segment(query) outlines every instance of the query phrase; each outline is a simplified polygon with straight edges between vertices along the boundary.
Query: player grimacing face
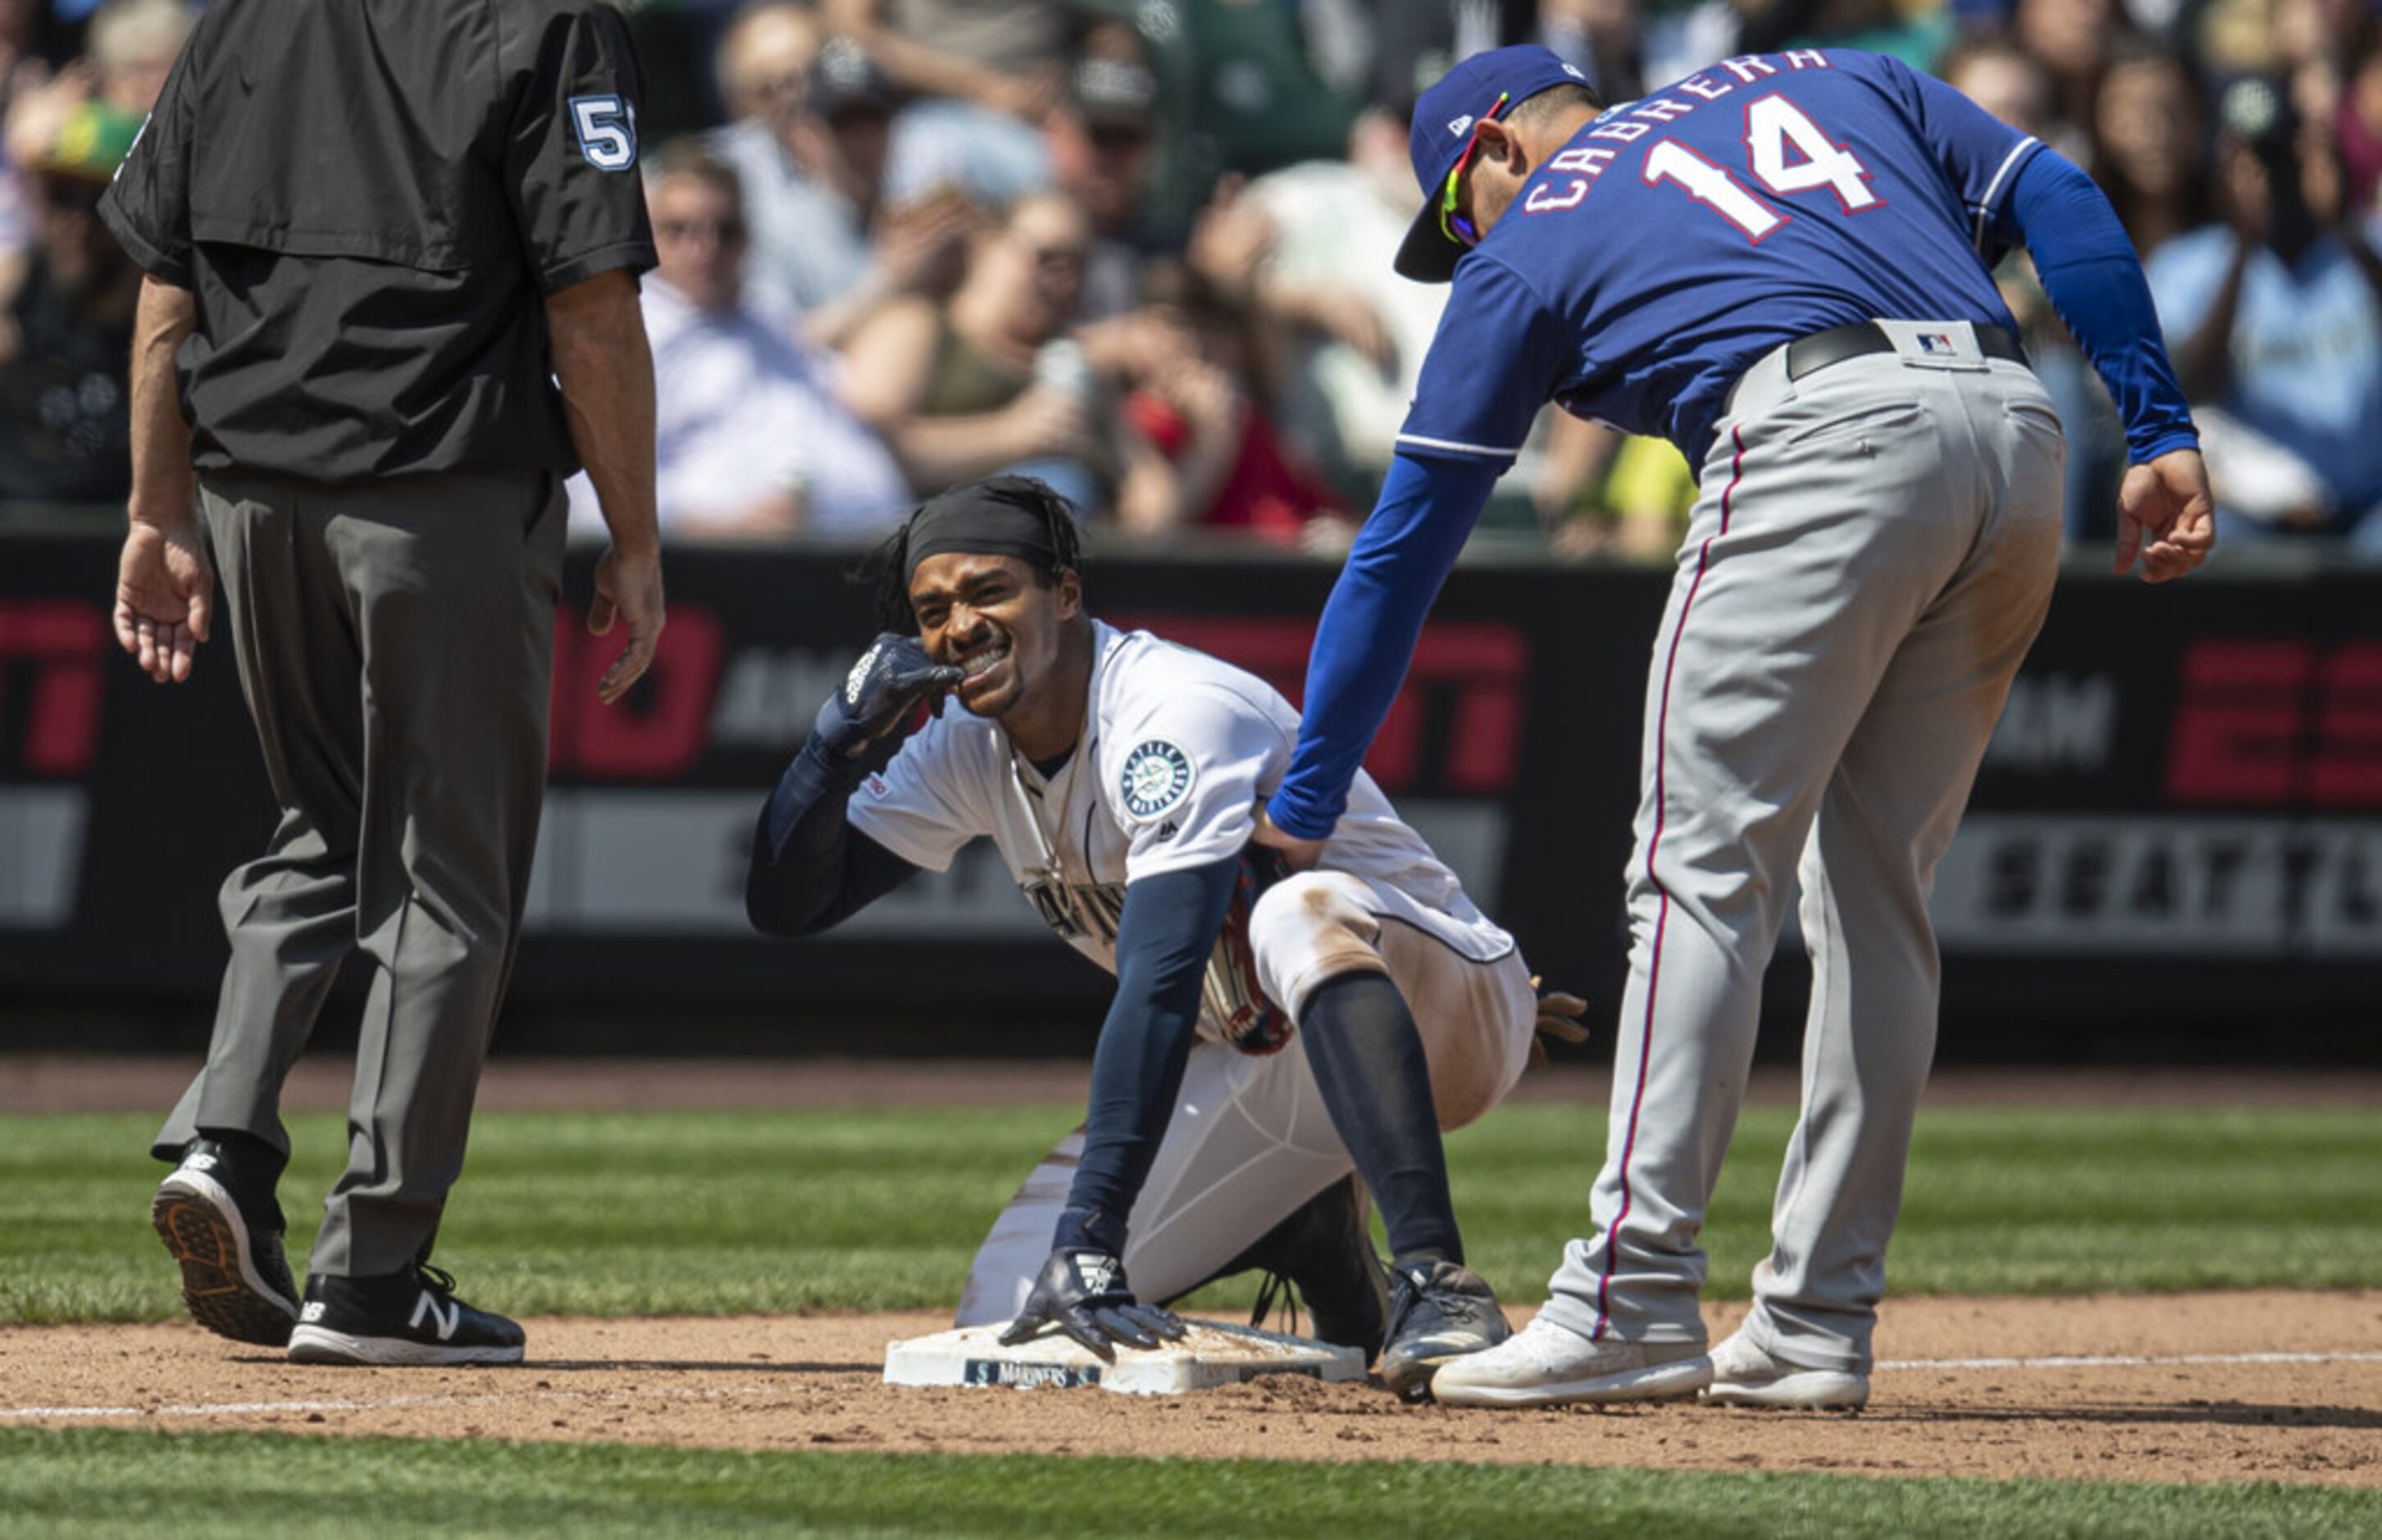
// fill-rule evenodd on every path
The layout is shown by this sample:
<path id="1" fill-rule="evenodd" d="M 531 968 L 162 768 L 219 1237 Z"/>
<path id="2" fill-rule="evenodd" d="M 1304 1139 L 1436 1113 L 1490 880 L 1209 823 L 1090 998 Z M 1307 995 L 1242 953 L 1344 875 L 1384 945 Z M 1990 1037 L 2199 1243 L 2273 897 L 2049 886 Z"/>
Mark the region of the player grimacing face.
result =
<path id="1" fill-rule="evenodd" d="M 958 665 L 968 674 L 953 694 L 960 704 L 978 718 L 1000 719 L 1036 704 L 1035 692 L 1057 674 L 1071 624 L 1082 612 L 1080 583 L 1072 571 L 1049 579 L 1023 559 L 1003 555 L 949 552 L 921 560 L 911 577 L 908 593 L 923 647 L 938 662 Z"/>

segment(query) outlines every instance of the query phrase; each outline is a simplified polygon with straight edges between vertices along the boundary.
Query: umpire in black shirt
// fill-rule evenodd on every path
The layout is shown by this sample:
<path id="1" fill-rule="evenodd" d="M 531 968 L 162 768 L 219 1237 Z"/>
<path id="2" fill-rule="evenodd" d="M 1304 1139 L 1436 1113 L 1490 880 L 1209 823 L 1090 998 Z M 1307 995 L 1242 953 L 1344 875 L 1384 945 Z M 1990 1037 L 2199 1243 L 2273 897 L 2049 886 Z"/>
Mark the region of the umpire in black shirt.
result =
<path id="1" fill-rule="evenodd" d="M 177 1164 L 152 1207 L 195 1318 L 217 1333 L 316 1362 L 505 1362 L 522 1356 L 519 1325 L 456 1300 L 452 1279 L 427 1265 L 521 924 L 543 793 L 554 623 L 565 522 L 564 476 L 584 462 L 613 536 L 596 574 L 590 629 L 624 625 L 627 645 L 598 687 L 613 702 L 646 670 L 664 618 L 654 492 L 654 386 L 636 281 L 655 260 L 636 165 L 639 72 L 620 19 L 602 0 L 215 0 L 200 20 L 101 212 L 144 273 L 131 367 L 133 481 L 115 615 L 119 641 L 157 681 L 185 680 L 212 621 L 213 562 L 220 563 L 239 675 L 282 815 L 265 853 L 227 880 L 220 905 L 231 949 L 206 1066 L 160 1131 L 153 1152 Z M 360 949 L 373 968 L 349 1116 L 349 1161 L 326 1204 L 301 1309 L 282 1255 L 276 1184 L 289 1154 L 278 1094 L 343 958 Z"/>

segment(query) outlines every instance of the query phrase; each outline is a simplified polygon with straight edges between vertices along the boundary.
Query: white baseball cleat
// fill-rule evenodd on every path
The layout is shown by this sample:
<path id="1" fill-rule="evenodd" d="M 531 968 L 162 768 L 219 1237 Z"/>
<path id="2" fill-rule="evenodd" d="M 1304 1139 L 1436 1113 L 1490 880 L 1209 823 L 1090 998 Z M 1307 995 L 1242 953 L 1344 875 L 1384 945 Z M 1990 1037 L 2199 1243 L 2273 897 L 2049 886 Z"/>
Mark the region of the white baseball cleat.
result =
<path id="1" fill-rule="evenodd" d="M 1692 1397 L 1711 1380 L 1713 1366 L 1702 1344 L 1592 1341 L 1549 1320 L 1542 1312 L 1520 1332 L 1494 1348 L 1457 1359 L 1439 1369 L 1430 1385 L 1432 1397 L 1444 1405 L 1478 1407 L 1533 1407 L 1581 1402 L 1618 1402 L 1680 1399 Z"/>
<path id="2" fill-rule="evenodd" d="M 1704 1400 L 1718 1405 L 1819 1410 L 1858 1411 L 1865 1406 L 1870 1390 L 1867 1374 L 1848 1371 L 1800 1367 L 1777 1358 L 1750 1344 L 1740 1331 L 1725 1339 L 1711 1352 L 1712 1382 L 1704 1392 Z"/>

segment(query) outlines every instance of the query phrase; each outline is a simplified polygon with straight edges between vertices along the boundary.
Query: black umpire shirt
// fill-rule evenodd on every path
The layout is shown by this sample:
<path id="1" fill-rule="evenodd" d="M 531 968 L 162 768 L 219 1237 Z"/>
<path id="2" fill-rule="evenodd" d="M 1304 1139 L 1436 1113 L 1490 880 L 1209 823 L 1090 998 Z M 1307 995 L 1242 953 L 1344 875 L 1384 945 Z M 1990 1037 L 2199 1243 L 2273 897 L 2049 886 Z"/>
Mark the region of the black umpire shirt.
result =
<path id="1" fill-rule="evenodd" d="M 199 324 L 177 361 L 198 467 L 278 471 L 325 481 L 478 465 L 571 472 L 578 467 L 551 366 L 543 296 L 613 268 L 643 272 L 656 261 L 637 166 L 636 108 L 642 80 L 621 21 L 603 0 L 215 0 L 203 15 L 100 211 L 127 251 L 152 275 L 194 292 Z"/>

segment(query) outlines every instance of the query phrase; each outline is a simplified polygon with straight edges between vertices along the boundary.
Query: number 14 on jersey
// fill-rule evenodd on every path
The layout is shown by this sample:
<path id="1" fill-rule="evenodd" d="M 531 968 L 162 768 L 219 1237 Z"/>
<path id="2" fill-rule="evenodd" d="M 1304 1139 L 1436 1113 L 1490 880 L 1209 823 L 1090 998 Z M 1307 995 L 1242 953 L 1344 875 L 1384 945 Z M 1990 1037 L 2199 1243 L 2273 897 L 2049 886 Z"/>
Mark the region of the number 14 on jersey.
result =
<path id="1" fill-rule="evenodd" d="M 1883 205 L 1868 183 L 1872 175 L 1850 150 L 1835 142 L 1791 99 L 1775 93 L 1756 100 L 1747 108 L 1743 142 L 1748 175 L 1778 198 L 1827 187 L 1848 216 Z M 1676 138 L 1664 138 L 1649 148 L 1641 164 L 1641 178 L 1649 186 L 1673 182 L 1696 202 L 1730 223 L 1756 244 L 1791 218 L 1758 194 L 1730 168 L 1706 157 Z M 1562 189 L 1551 181 L 1534 189 L 1525 206 L 1529 213 L 1547 212 L 1577 205 L 1584 197 L 1590 179 L 1582 177 Z M 1548 162 L 1549 172 L 1597 171 L 1606 152 L 1592 147 L 1563 151 Z"/>

